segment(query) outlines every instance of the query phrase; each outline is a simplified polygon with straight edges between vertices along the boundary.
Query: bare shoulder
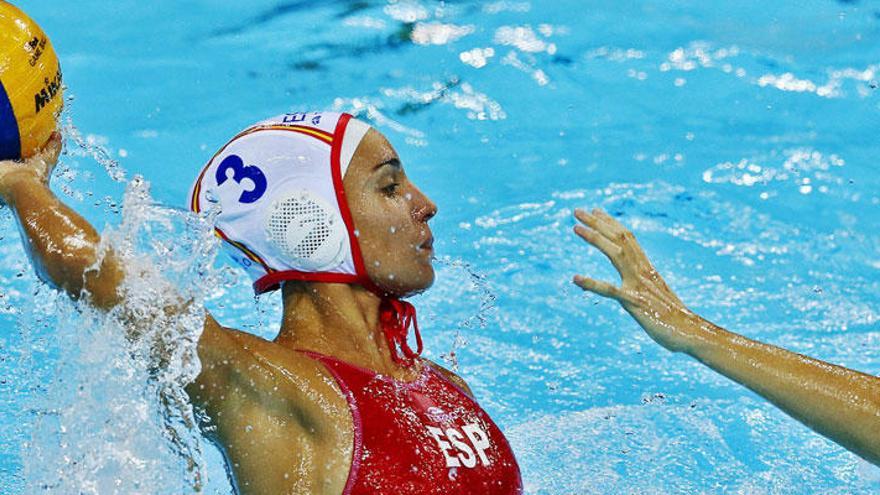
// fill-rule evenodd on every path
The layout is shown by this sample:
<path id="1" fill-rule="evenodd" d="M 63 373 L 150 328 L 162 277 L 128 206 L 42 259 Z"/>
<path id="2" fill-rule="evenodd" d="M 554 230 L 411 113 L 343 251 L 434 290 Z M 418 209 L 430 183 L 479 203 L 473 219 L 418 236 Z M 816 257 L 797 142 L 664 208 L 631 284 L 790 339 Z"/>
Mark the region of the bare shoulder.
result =
<path id="1" fill-rule="evenodd" d="M 464 379 L 452 371 L 432 361 L 426 359 L 423 361 L 463 390 L 465 392 L 472 398 L 475 398 L 472 391 Z"/>
<path id="2" fill-rule="evenodd" d="M 194 383 L 188 387 L 188 392 L 195 403 L 210 410 L 237 408 L 247 405 L 276 410 L 280 412 L 306 409 L 318 414 L 318 404 L 333 409 L 332 404 L 345 403 L 341 391 L 322 365 L 304 354 L 249 333 L 220 325 L 214 318 L 207 316 L 203 333 L 198 345 L 198 352 L 201 363 L 201 372 Z"/>
<path id="3" fill-rule="evenodd" d="M 187 390 L 194 404 L 198 404 L 208 415 L 202 429 L 222 446 L 240 487 L 247 487 L 255 493 L 306 493 L 301 487 L 308 487 L 308 493 L 325 493 L 310 488 L 330 485 L 334 487 L 327 493 L 340 493 L 345 483 L 351 457 L 354 429 L 348 402 L 332 377 L 321 363 L 300 352 L 248 333 L 222 326 L 210 319 L 198 347 L 203 370 Z M 299 476 L 292 476 L 291 466 L 301 466 L 303 470 Z M 314 463 L 314 459 L 323 459 L 321 463 Z"/>

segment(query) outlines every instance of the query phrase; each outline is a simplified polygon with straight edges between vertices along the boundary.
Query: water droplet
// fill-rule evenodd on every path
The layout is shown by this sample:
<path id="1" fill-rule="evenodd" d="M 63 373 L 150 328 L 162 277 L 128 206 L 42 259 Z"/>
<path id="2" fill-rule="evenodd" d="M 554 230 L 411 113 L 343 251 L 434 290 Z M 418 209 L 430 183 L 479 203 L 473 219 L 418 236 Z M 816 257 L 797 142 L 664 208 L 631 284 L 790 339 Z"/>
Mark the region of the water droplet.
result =
<path id="1" fill-rule="evenodd" d="M 219 198 L 216 193 L 216 191 L 212 188 L 210 188 L 205 191 L 205 196 L 206 200 L 212 203 L 219 203 Z"/>

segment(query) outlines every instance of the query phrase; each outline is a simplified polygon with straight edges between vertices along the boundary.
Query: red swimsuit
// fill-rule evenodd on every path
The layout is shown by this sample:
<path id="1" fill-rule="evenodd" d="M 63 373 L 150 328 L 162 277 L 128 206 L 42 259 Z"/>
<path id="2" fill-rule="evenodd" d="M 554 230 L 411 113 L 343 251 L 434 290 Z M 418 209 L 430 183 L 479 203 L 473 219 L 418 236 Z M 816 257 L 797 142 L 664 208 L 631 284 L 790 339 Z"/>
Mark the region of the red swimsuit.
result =
<path id="1" fill-rule="evenodd" d="M 327 356 L 311 353 L 305 353 L 326 366 L 346 396 L 351 409 L 354 425 L 354 446 L 352 464 L 343 495 L 511 495 L 523 493 L 519 469 L 511 449 L 500 430 L 476 402 L 430 366 L 423 364 L 421 375 L 413 382 L 401 382 Z"/>

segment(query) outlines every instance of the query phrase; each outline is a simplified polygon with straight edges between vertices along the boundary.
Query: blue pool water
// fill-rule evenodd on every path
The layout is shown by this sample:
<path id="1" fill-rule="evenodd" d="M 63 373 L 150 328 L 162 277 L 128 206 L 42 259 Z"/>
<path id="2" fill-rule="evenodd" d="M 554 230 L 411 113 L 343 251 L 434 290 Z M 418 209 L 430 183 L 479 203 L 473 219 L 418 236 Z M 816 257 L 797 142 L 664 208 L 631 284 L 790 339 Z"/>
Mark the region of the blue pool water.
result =
<path id="1" fill-rule="evenodd" d="M 429 357 L 455 365 L 512 441 L 529 494 L 854 494 L 880 491 L 880 470 L 813 433 L 751 393 L 686 358 L 661 349 L 614 303 L 581 293 L 569 283 L 574 272 L 616 280 L 607 261 L 571 236 L 573 208 L 602 206 L 632 228 L 663 275 L 691 308 L 714 322 L 746 335 L 873 374 L 880 372 L 880 176 L 877 172 L 880 65 L 880 5 L 866 0 L 593 2 L 584 0 L 412 1 L 83 1 L 19 0 L 50 34 L 61 57 L 68 89 L 68 154 L 60 165 L 55 189 L 111 238 L 138 246 L 145 264 L 157 265 L 202 298 L 221 322 L 270 337 L 280 320 L 277 295 L 254 302 L 243 275 L 189 247 L 202 234 L 178 212 L 198 167 L 238 129 L 258 119 L 293 109 L 347 110 L 373 122 L 396 146 L 412 179 L 437 202 L 438 278 L 434 288 L 416 299 Z M 111 323 L 76 309 L 35 281 L 7 212 L 0 234 L 0 493 L 188 493 L 194 481 L 184 458 L 197 459 L 206 494 L 231 494 L 218 452 L 173 420 L 183 439 L 173 447 L 150 385 Z M 192 372 L 183 359 L 171 384 Z M 193 325 L 179 321 L 180 336 L 192 338 Z M 218 284 L 199 292 L 203 276 Z"/>

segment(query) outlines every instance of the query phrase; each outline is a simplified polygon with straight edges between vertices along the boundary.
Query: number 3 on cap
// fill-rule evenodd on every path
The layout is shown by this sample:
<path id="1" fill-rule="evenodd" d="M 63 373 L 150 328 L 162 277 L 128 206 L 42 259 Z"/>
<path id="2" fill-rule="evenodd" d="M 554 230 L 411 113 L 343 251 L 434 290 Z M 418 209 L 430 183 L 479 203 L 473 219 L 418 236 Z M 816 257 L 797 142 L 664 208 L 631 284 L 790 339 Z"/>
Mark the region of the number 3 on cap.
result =
<path id="1" fill-rule="evenodd" d="M 266 191 L 267 187 L 267 180 L 264 174 L 258 167 L 251 165 L 244 165 L 242 158 L 237 155 L 230 155 L 222 161 L 217 170 L 215 176 L 218 186 L 224 184 L 228 178 L 227 172 L 232 169 L 233 173 L 232 179 L 240 185 L 243 179 L 250 179 L 253 183 L 255 187 L 251 190 L 244 190 L 239 197 L 239 202 L 244 203 L 252 203 L 260 199 Z"/>

